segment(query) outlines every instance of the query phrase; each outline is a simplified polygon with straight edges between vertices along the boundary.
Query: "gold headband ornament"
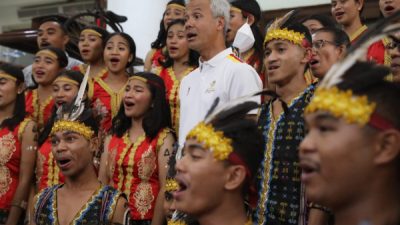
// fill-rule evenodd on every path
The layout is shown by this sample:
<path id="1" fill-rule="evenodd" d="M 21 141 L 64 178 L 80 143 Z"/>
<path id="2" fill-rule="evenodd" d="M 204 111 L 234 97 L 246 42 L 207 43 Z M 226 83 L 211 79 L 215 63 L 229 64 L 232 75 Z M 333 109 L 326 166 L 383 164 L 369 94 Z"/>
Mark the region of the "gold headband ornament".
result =
<path id="1" fill-rule="evenodd" d="M 211 150 L 215 159 L 220 160 L 224 160 L 228 159 L 229 155 L 233 152 L 232 141 L 230 138 L 225 137 L 222 131 L 215 131 L 212 125 L 201 122 L 189 132 L 186 139 L 190 139 L 192 138 L 204 144 L 206 148 Z"/>
<path id="2" fill-rule="evenodd" d="M 242 10 L 236 7 L 232 6 L 230 10 L 236 12 L 241 13 L 242 11 Z"/>
<path id="3" fill-rule="evenodd" d="M 305 110 L 305 114 L 309 114 L 318 111 L 326 111 L 330 113 L 337 118 L 341 118 L 345 119 L 347 123 L 355 123 L 363 126 L 367 124 L 370 120 L 372 114 L 373 114 L 377 104 L 368 102 L 367 96 L 354 96 L 351 90 L 343 91 L 334 86 L 330 88 L 318 88 L 315 92 L 314 96 L 309 104 Z"/>
<path id="4" fill-rule="evenodd" d="M 291 42 L 294 44 L 298 45 L 303 46 L 303 41 L 305 37 L 305 35 L 299 32 L 298 32 L 291 30 L 286 29 L 288 28 L 281 29 L 277 28 L 279 29 L 273 29 L 268 31 L 265 37 L 264 44 L 264 45 L 270 41 L 273 40 L 277 39 L 286 40 Z"/>
<path id="5" fill-rule="evenodd" d="M 13 81 L 17 81 L 17 78 L 8 74 L 4 72 L 0 71 L 0 78 L 5 78 Z"/>
<path id="6" fill-rule="evenodd" d="M 64 76 L 60 76 L 62 77 L 58 77 L 53 83 L 59 82 L 62 81 L 60 82 L 65 82 L 75 85 L 79 87 L 81 85 L 76 81 L 71 79 Z"/>
<path id="7" fill-rule="evenodd" d="M 187 9 L 183 6 L 179 4 L 173 3 L 170 4 L 169 5 L 168 3 L 167 8 L 175 8 L 180 10 L 184 10 Z"/>
<path id="8" fill-rule="evenodd" d="M 82 123 L 76 121 L 62 120 L 58 120 L 60 121 L 56 121 L 53 126 L 51 131 L 51 135 L 53 135 L 57 132 L 62 131 L 71 131 L 79 134 L 83 136 L 87 139 L 89 140 L 93 137 L 94 133 L 94 132 L 91 128 L 87 126 Z"/>
<path id="9" fill-rule="evenodd" d="M 87 28 L 89 29 L 85 29 L 80 33 L 83 34 L 91 34 L 97 36 L 101 38 L 102 36 L 102 34 L 93 29 Z"/>
<path id="10" fill-rule="evenodd" d="M 57 55 L 53 52 L 47 49 L 43 49 L 45 50 L 41 50 L 35 54 L 37 55 L 35 56 L 46 56 L 55 60 L 59 60 L 58 59 Z"/>

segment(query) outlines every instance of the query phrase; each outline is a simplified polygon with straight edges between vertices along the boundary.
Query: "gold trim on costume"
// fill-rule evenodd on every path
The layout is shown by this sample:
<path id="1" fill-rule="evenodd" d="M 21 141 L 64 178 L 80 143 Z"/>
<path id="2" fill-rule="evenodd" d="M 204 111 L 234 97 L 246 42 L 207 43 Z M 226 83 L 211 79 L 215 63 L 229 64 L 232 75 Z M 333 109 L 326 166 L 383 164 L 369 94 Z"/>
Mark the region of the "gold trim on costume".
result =
<path id="1" fill-rule="evenodd" d="M 165 187 L 165 191 L 168 192 L 173 192 L 178 190 L 179 189 L 179 185 L 177 181 L 175 180 L 177 179 L 169 178 L 167 179 L 166 180 Z"/>
<path id="2" fill-rule="evenodd" d="M 97 36 L 101 38 L 102 36 L 102 34 L 101 34 L 95 30 L 93 29 L 88 28 L 90 29 L 85 29 L 81 31 L 81 34 L 91 34 Z"/>
<path id="3" fill-rule="evenodd" d="M 82 123 L 76 121 L 60 120 L 56 122 L 55 122 L 51 131 L 51 135 L 52 135 L 57 132 L 62 131 L 72 131 L 77 133 L 83 136 L 87 139 L 90 140 L 92 137 L 94 133 L 94 132 L 91 128 L 87 126 Z"/>
<path id="4" fill-rule="evenodd" d="M 184 10 L 187 9 L 183 6 L 175 3 L 170 3 L 172 4 L 168 4 L 167 7 L 168 8 L 174 8 L 178 9 L 186 11 Z"/>
<path id="5" fill-rule="evenodd" d="M 69 83 L 75 85 L 79 87 L 81 85 L 76 81 L 74 80 L 64 76 L 60 76 L 62 77 L 58 77 L 56 80 L 55 79 L 53 83 L 59 82 L 60 81 Z"/>
<path id="6" fill-rule="evenodd" d="M 286 28 L 282 29 L 273 29 L 267 32 L 266 37 L 265 35 L 264 45 L 268 42 L 275 39 L 280 39 L 289 41 L 293 43 L 301 46 L 304 38 L 305 38 L 305 35 L 299 32 L 293 31 L 294 30 L 289 30 Z"/>
<path id="7" fill-rule="evenodd" d="M 55 60 L 59 60 L 58 59 L 57 55 L 53 52 L 47 49 L 43 49 L 45 50 L 41 50 L 35 54 L 37 55 L 35 56 L 43 56 L 47 57 L 46 56 Z"/>
<path id="8" fill-rule="evenodd" d="M 10 75 L 4 72 L 0 72 L 0 78 L 4 78 L 14 81 L 18 80 L 17 79 L 17 78 Z"/>
<path id="9" fill-rule="evenodd" d="M 240 13 L 242 13 L 242 10 L 236 7 L 232 6 L 230 9 L 230 11 L 234 11 Z"/>
<path id="10" fill-rule="evenodd" d="M 361 27 L 352 34 L 351 34 L 349 38 L 350 40 L 350 42 L 352 42 L 360 36 L 360 34 L 361 34 L 366 30 L 367 30 L 368 27 L 365 25 L 364 25 Z"/>
<path id="11" fill-rule="evenodd" d="M 340 90 L 336 87 L 333 87 L 328 89 L 324 88 L 318 88 L 315 92 L 314 96 L 311 101 L 309 105 L 305 108 L 305 114 L 312 113 L 318 111 L 327 111 L 337 118 L 343 118 L 349 123 L 356 123 L 362 125 L 368 124 L 371 114 L 375 111 L 376 104 L 368 102 L 367 96 L 354 96 L 351 90 L 344 91 Z"/>
<path id="12" fill-rule="evenodd" d="M 199 142 L 204 143 L 205 147 L 212 151 L 214 158 L 218 160 L 226 160 L 231 152 L 233 151 L 232 142 L 230 138 L 225 137 L 222 131 L 215 131 L 211 124 L 206 124 L 203 122 L 201 122 L 188 133 L 186 140 L 191 138 L 195 139 Z"/>
<path id="13" fill-rule="evenodd" d="M 175 220 L 177 221 L 168 220 L 167 223 L 167 225 L 186 225 L 186 222 L 182 220 Z"/>

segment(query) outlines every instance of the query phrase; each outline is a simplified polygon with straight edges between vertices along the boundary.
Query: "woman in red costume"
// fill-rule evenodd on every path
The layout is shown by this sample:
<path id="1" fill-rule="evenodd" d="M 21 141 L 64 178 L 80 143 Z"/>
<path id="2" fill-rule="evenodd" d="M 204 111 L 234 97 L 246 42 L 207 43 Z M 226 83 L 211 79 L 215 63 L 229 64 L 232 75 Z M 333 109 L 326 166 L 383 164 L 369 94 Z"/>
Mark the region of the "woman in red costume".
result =
<path id="1" fill-rule="evenodd" d="M 194 51 L 189 49 L 184 27 L 185 21 L 181 19 L 177 19 L 172 21 L 167 29 L 167 37 L 166 44 L 168 51 L 165 61 L 161 61 L 160 64 L 162 65 L 159 69 L 155 71 L 164 81 L 166 88 L 166 96 L 170 106 L 172 126 L 176 132 L 178 132 L 179 124 L 179 113 L 180 109 L 179 94 L 180 81 L 198 66 L 198 61 L 199 55 Z"/>
<path id="2" fill-rule="evenodd" d="M 354 43 L 368 28 L 367 26 L 362 24 L 361 17 L 361 13 L 364 6 L 364 0 L 331 0 L 331 11 L 333 16 L 337 23 L 342 24 L 342 29 L 346 32 L 350 39 L 351 43 Z M 374 61 L 379 64 L 390 65 L 390 56 L 386 53 L 385 49 L 385 45 L 384 41 L 379 41 L 374 43 L 369 47 L 366 58 L 367 60 Z"/>
<path id="3" fill-rule="evenodd" d="M 49 137 L 50 132 L 53 126 L 56 115 L 56 112 L 58 108 L 64 105 L 69 104 L 75 99 L 84 76 L 79 72 L 66 70 L 59 74 L 52 85 L 52 95 L 55 102 L 50 119 L 46 124 L 38 139 L 39 151 L 37 152 L 36 173 L 36 193 L 47 187 L 64 182 L 64 178 L 60 171 L 58 166 L 57 166 L 51 151 L 51 141 Z"/>
<path id="4" fill-rule="evenodd" d="M 161 66 L 159 63 L 160 60 L 163 61 L 167 53 L 167 49 L 165 48 L 166 44 L 167 32 L 166 30 L 170 22 L 175 19 L 184 19 L 185 13 L 185 4 L 183 0 L 172 0 L 167 3 L 165 11 L 162 19 L 160 23 L 160 29 L 157 38 L 151 45 L 151 49 L 146 56 L 144 64 L 144 71 L 150 71 L 154 72 L 153 70 Z"/>
<path id="5" fill-rule="evenodd" d="M 65 54 L 61 49 L 51 47 L 47 47 L 40 50 L 36 53 L 34 61 L 32 65 L 32 72 L 34 80 L 38 87 L 32 90 L 28 90 L 25 95 L 25 106 L 28 117 L 29 115 L 35 122 L 36 120 L 40 132 L 43 127 L 47 122 L 51 114 L 51 112 L 54 102 L 52 95 L 52 84 L 56 77 L 58 73 L 64 69 L 68 65 L 68 60 Z"/>
<path id="6" fill-rule="evenodd" d="M 90 66 L 90 77 L 93 78 L 98 76 L 101 77 L 106 73 L 107 69 L 104 62 L 103 55 L 104 48 L 106 40 L 109 34 L 106 30 L 98 27 L 87 27 L 81 31 L 78 44 L 80 54 L 85 63 L 73 68 L 73 70 L 79 71 L 84 75 L 89 64 Z"/>
<path id="7" fill-rule="evenodd" d="M 135 59 L 136 46 L 134 41 L 127 33 L 113 33 L 107 38 L 104 53 L 104 60 L 107 67 L 108 71 L 104 76 L 100 77 L 98 76 L 93 78 L 93 82 L 89 82 L 89 91 L 88 95 L 91 100 L 92 107 L 96 113 L 102 118 L 100 124 L 100 133 L 107 133 L 110 131 L 112 124 L 112 118 L 117 115 L 125 85 L 128 79 L 128 74 L 125 69 L 132 65 Z"/>
<path id="8" fill-rule="evenodd" d="M 37 146 L 35 140 L 35 123 L 30 119 L 26 117 L 23 89 L 24 83 L 24 76 L 21 70 L 8 64 L 4 64 L 0 66 L 0 155 L 0 224 L 22 224 L 25 209 L 27 208 L 27 203 L 32 180 L 34 172 L 35 157 Z"/>
<path id="9" fill-rule="evenodd" d="M 118 113 L 113 122 L 113 135 L 105 140 L 105 149 L 102 155 L 99 176 L 100 180 L 105 184 L 109 184 L 119 190 L 123 192 L 128 196 L 130 212 L 133 224 L 147 225 L 151 224 L 155 225 L 159 225 L 163 224 L 165 217 L 163 207 L 166 171 L 167 162 L 172 152 L 173 144 L 175 140 L 170 129 L 171 122 L 170 117 L 169 107 L 165 97 L 165 88 L 163 80 L 158 76 L 154 74 L 146 72 L 141 72 L 130 77 L 124 92 L 123 102 Z"/>

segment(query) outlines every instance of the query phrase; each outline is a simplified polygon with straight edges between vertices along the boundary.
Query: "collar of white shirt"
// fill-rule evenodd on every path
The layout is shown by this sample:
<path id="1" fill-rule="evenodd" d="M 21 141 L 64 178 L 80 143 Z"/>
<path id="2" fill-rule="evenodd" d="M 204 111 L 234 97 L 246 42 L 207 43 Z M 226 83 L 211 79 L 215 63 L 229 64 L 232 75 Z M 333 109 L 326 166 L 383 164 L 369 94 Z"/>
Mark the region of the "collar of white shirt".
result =
<path id="1" fill-rule="evenodd" d="M 215 67 L 225 58 L 229 55 L 233 53 L 231 48 L 228 48 L 220 52 L 212 58 L 210 60 L 206 61 L 202 61 L 200 56 L 199 60 L 199 65 L 200 71 L 205 67 L 209 66 L 214 67 Z"/>

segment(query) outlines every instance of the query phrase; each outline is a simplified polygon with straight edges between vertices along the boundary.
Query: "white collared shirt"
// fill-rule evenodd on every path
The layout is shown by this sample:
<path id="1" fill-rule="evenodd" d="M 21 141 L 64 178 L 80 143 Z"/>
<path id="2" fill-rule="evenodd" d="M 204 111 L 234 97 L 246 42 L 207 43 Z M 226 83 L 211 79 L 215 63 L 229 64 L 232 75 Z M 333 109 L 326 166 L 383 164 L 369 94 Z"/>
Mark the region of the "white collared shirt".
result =
<path id="1" fill-rule="evenodd" d="M 200 63 L 199 67 L 186 76 L 181 82 L 179 95 L 180 99 L 179 143 L 182 148 L 188 132 L 196 125 L 205 118 L 206 115 L 215 99 L 219 97 L 219 105 L 242 96 L 247 95 L 262 89 L 262 83 L 257 73 L 252 67 L 245 63 L 239 61 L 236 57 L 232 56 L 232 52 L 231 48 L 227 48 L 216 55 L 211 59 Z M 255 102 L 260 103 L 261 97 L 253 97 Z M 257 111 L 257 110 L 254 111 L 254 115 Z"/>

